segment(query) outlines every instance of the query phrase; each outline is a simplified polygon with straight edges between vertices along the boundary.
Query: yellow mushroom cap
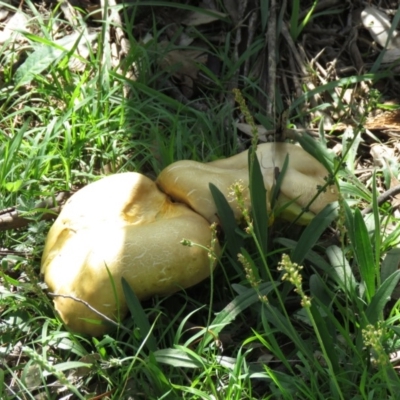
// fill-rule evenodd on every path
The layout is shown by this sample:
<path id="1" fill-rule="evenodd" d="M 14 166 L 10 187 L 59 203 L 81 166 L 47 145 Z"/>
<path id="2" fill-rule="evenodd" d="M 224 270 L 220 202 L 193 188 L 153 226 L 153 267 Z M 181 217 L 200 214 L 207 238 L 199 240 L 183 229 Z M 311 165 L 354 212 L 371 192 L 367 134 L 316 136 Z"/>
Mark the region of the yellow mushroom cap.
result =
<path id="1" fill-rule="evenodd" d="M 180 243 L 182 239 L 188 239 L 207 248 L 211 243 L 211 230 L 207 221 L 184 205 L 171 202 L 167 196 L 158 190 L 154 182 L 140 174 L 134 173 L 124 173 L 107 177 L 87 186 L 76 193 L 64 207 L 48 234 L 43 255 L 41 271 L 51 292 L 74 297 L 86 302 L 100 312 L 113 319 L 119 315 L 123 317 L 127 311 L 120 278 L 125 277 L 139 299 L 144 299 L 157 294 L 164 295 L 194 285 L 210 275 L 211 269 L 207 251 L 197 246 L 187 247 Z M 83 319 L 102 320 L 99 316 L 83 304 L 69 298 L 55 297 L 54 301 L 56 309 L 67 326 L 74 331 L 95 335 L 100 335 L 108 330 L 107 326 L 93 324 Z M 110 275 L 114 282 L 116 293 L 115 297 Z"/>
<path id="2" fill-rule="evenodd" d="M 232 157 L 208 163 L 200 163 L 186 160 L 173 163 L 162 171 L 156 181 L 160 188 L 170 196 L 188 204 L 194 210 L 211 222 L 217 221 L 217 211 L 211 194 L 209 190 L 209 183 L 213 183 L 228 199 L 237 219 L 241 217 L 235 201 L 230 194 L 230 187 L 237 181 L 242 181 L 245 189 L 244 194 L 247 199 L 247 207 L 250 203 L 248 192 L 249 181 L 248 164 L 248 150 Z M 281 188 L 281 201 L 294 200 L 301 207 L 305 207 L 317 193 L 317 186 L 324 186 L 328 171 L 315 159 L 300 147 L 287 143 L 266 143 L 257 146 L 257 154 L 264 180 L 264 184 L 269 193 L 274 183 L 275 167 L 282 169 L 286 156 L 289 156 L 289 164 Z M 329 203 L 337 200 L 338 196 L 335 186 L 330 186 L 325 192 L 321 193 L 318 197 L 310 206 L 310 210 L 315 214 L 319 212 Z"/>
<path id="3" fill-rule="evenodd" d="M 182 161 L 172 164 L 161 172 L 157 180 L 160 191 L 154 182 L 139 173 L 116 174 L 102 179 L 83 188 L 70 198 L 50 230 L 45 244 L 41 268 L 50 291 L 57 295 L 65 295 L 71 298 L 56 296 L 54 300 L 55 306 L 65 324 L 75 331 L 92 335 L 100 335 L 108 330 L 107 326 L 90 323 L 87 319 L 101 321 L 101 317 L 76 299 L 82 300 L 101 313 L 112 319 L 126 315 L 127 309 L 121 283 L 122 276 L 126 279 L 140 300 L 157 294 L 164 295 L 194 285 L 210 275 L 212 269 L 206 248 L 210 246 L 211 236 L 210 223 L 218 220 L 216 208 L 209 187 L 211 181 L 228 199 L 237 219 L 241 218 L 237 205 L 230 195 L 231 187 L 236 181 L 242 181 L 246 200 L 246 207 L 250 208 L 249 190 L 248 151 L 235 156 L 206 164 L 192 161 Z M 282 169 L 285 157 L 289 155 L 289 163 L 281 188 L 279 203 L 294 200 L 298 207 L 305 207 L 318 191 L 317 186 L 324 186 L 328 173 L 322 165 L 300 147 L 285 143 L 267 144 L 258 145 L 257 154 L 263 175 L 265 188 L 270 192 L 275 178 L 275 168 Z M 317 213 L 329 203 L 338 199 L 336 187 L 331 186 L 310 205 L 311 212 Z M 180 243 L 184 238 L 202 246 L 187 247 Z"/>

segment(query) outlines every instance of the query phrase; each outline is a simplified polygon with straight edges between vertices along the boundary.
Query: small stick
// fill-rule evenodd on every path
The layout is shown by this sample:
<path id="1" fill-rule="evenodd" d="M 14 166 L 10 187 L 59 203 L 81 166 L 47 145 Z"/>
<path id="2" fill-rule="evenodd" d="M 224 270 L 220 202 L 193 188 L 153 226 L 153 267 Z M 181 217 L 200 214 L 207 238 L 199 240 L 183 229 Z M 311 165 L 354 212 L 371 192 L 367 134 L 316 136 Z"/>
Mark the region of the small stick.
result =
<path id="1" fill-rule="evenodd" d="M 111 324 L 121 329 L 130 334 L 132 334 L 132 332 L 127 328 L 121 324 L 119 324 L 102 313 L 97 310 L 88 303 L 87 302 L 83 300 L 70 295 L 67 295 L 57 294 L 49 292 L 48 295 L 52 297 L 60 297 L 64 298 L 71 299 L 85 305 L 88 308 L 97 315 L 99 316 Z"/>
<path id="2" fill-rule="evenodd" d="M 311 7 L 304 11 L 299 14 L 299 20 L 300 20 L 306 17 L 312 8 L 314 13 L 318 11 L 321 11 L 326 9 L 337 5 L 338 4 L 343 4 L 343 0 L 323 0 L 316 3 L 315 7 Z"/>
<path id="3" fill-rule="evenodd" d="M 44 209 L 47 210 L 40 216 L 40 220 L 47 220 L 54 219 L 58 215 L 61 210 L 61 206 L 68 198 L 72 194 L 69 192 L 60 192 L 54 199 L 52 198 L 46 199 L 36 204 L 32 211 L 30 211 L 30 214 L 40 213 L 39 212 Z M 11 207 L 0 211 L 0 231 L 2 231 L 24 227 L 31 223 L 32 219 L 22 216 L 21 216 L 19 211 L 15 207 Z"/>
<path id="4" fill-rule="evenodd" d="M 268 85 L 267 100 L 266 115 L 271 121 L 275 121 L 275 96 L 276 74 L 276 10 L 276 0 L 272 0 L 270 6 L 270 11 L 269 16 L 267 36 L 268 52 Z"/>
<path id="5" fill-rule="evenodd" d="M 392 197 L 400 193 L 400 185 L 397 185 L 384 192 L 382 195 L 378 196 L 377 200 L 378 206 L 382 205 L 385 202 Z M 373 208 L 371 207 L 373 206 L 370 206 L 361 211 L 361 213 L 364 216 L 371 212 Z"/>
<path id="6" fill-rule="evenodd" d="M 248 29 L 247 48 L 250 48 L 253 42 L 256 29 L 257 28 L 258 14 L 256 11 L 253 11 L 250 16 L 249 20 Z M 244 65 L 243 76 L 247 77 L 249 72 L 250 58 L 247 58 Z"/>

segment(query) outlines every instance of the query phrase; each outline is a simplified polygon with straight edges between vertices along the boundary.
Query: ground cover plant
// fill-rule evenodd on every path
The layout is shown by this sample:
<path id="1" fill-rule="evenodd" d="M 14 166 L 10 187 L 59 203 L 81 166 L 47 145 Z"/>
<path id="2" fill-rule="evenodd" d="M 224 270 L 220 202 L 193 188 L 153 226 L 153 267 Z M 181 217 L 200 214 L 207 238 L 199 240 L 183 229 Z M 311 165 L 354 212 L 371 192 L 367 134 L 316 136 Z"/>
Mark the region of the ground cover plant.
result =
<path id="1" fill-rule="evenodd" d="M 379 2 L 305 1 L 209 1 L 68 2 L 0 2 L 0 214 L 0 399 L 13 399 L 323 399 L 397 399 L 400 386 L 398 370 L 399 348 L 399 265 L 398 183 L 399 85 L 396 58 L 386 56 L 397 49 L 400 10 L 396 1 L 379 1 L 386 37 L 371 30 Z M 266 140 L 296 141 L 328 168 L 327 183 L 337 183 L 341 194 L 339 202 L 324 209 L 305 229 L 279 220 L 279 210 L 266 208 L 257 159 L 249 158 L 252 215 L 243 208 L 243 223 L 239 227 L 231 216 L 225 198 L 211 187 L 222 224 L 215 232 L 225 250 L 211 279 L 169 297 L 158 297 L 139 304 L 129 286 L 123 285 L 131 313 L 112 333 L 96 338 L 70 333 L 57 316 L 38 271 L 46 233 L 63 202 L 76 190 L 106 174 L 136 170 L 154 179 L 163 168 L 179 159 L 210 161 L 230 156 Z M 231 190 L 240 205 L 243 193 L 239 182 Z"/>

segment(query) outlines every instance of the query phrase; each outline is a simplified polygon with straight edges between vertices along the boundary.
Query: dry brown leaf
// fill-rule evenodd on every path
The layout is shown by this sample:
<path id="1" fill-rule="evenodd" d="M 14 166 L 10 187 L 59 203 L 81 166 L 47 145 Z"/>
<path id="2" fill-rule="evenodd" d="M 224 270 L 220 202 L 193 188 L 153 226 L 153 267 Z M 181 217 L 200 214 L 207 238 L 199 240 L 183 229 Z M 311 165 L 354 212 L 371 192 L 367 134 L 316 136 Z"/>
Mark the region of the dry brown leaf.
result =
<path id="1" fill-rule="evenodd" d="M 235 24 L 237 24 L 239 21 L 239 0 L 223 0 L 224 6 L 234 23 Z"/>
<path id="2" fill-rule="evenodd" d="M 391 177 L 390 180 L 390 187 L 392 188 L 400 185 L 400 181 L 396 178 L 392 171 L 390 170 Z M 400 206 L 400 194 L 398 194 L 392 197 L 391 203 L 393 208 L 396 208 Z"/>
<path id="3" fill-rule="evenodd" d="M 377 116 L 371 117 L 367 119 L 365 126 L 367 129 L 374 130 L 374 129 L 391 130 L 399 132 L 400 130 L 400 109 L 397 110 L 385 112 Z"/>
<path id="4" fill-rule="evenodd" d="M 390 176 L 390 188 L 400 185 L 400 182 L 392 170 L 391 165 L 397 165 L 397 160 L 395 156 L 395 149 L 384 144 L 376 144 L 371 146 L 371 150 L 370 152 L 374 161 L 374 164 L 384 168 L 389 172 Z M 391 202 L 393 208 L 400 206 L 400 194 L 399 194 L 392 197 Z"/>
<path id="5" fill-rule="evenodd" d="M 194 83 L 198 78 L 198 74 L 200 70 L 198 66 L 200 64 L 206 64 L 208 57 L 207 53 L 202 50 L 192 50 L 179 49 L 168 51 L 161 60 L 160 63 L 161 68 L 172 72 L 174 78 L 176 78 L 186 88 L 187 92 L 186 97 L 191 97 Z M 165 41 L 158 44 L 161 46 L 166 48 L 170 45 Z"/>
<path id="6" fill-rule="evenodd" d="M 250 137 L 253 137 L 253 127 L 246 123 L 239 123 L 239 122 L 235 124 L 238 129 L 245 134 Z M 258 133 L 258 139 L 263 142 L 267 141 L 267 134 L 268 132 L 266 128 L 265 128 L 261 125 L 256 125 L 256 126 Z"/>
<path id="7" fill-rule="evenodd" d="M 191 12 L 184 17 L 181 21 L 181 24 L 189 26 L 198 26 L 214 22 L 220 19 L 226 18 L 227 16 L 226 14 L 213 10 L 206 10 L 213 13 L 212 14 L 204 13 L 205 12 L 195 11 Z"/>
<path id="8" fill-rule="evenodd" d="M 2 21 L 6 19 L 10 11 L 10 10 L 5 7 L 4 5 L 6 4 L 10 4 L 11 2 L 11 0 L 2 0 L 2 4 L 0 6 L 0 21 Z"/>
<path id="9" fill-rule="evenodd" d="M 14 42 L 17 41 L 22 41 L 24 38 L 22 34 L 17 31 L 28 31 L 27 25 L 28 21 L 26 17 L 22 12 L 18 11 L 9 19 L 4 28 L 2 32 L 0 32 L 0 44 L 6 43 L 5 42 L 13 37 Z"/>
<path id="10" fill-rule="evenodd" d="M 394 30 L 390 32 L 392 23 L 386 13 L 377 9 L 376 7 L 367 6 L 361 13 L 361 19 L 364 26 L 369 32 L 372 37 L 379 45 L 388 49 L 392 49 L 399 48 L 400 44 L 400 32 Z"/>
<path id="11" fill-rule="evenodd" d="M 394 48 L 396 49 L 392 49 L 386 50 L 382 58 L 382 63 L 389 64 L 395 63 L 399 61 L 400 59 L 400 48 Z"/>
<path id="12" fill-rule="evenodd" d="M 371 147 L 370 153 L 373 159 L 375 165 L 382 167 L 387 167 L 390 162 L 390 161 L 394 159 L 394 149 L 387 146 L 383 144 L 372 144 Z"/>

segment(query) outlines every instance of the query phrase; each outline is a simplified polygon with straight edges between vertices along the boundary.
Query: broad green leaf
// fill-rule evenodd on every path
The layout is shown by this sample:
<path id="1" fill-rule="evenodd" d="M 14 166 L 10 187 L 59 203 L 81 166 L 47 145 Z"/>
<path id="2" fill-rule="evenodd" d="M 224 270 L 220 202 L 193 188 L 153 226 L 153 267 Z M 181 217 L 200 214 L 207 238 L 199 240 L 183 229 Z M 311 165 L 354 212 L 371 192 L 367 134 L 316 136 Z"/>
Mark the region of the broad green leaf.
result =
<path id="1" fill-rule="evenodd" d="M 290 34 L 293 40 L 296 41 L 298 36 L 301 31 L 299 24 L 299 16 L 300 6 L 299 1 L 293 1 L 292 4 L 290 24 Z"/>
<path id="2" fill-rule="evenodd" d="M 355 241 L 354 222 L 354 216 L 352 211 L 346 201 L 343 201 L 342 204 L 344 209 L 345 217 L 345 225 L 347 230 L 347 234 L 349 238 L 352 245 L 354 246 Z"/>
<path id="3" fill-rule="evenodd" d="M 210 329 L 212 329 L 213 333 L 217 335 L 221 332 L 223 328 L 229 324 L 242 312 L 253 304 L 259 301 L 259 295 L 267 295 L 274 287 L 280 284 L 276 282 L 268 282 L 260 285 L 257 291 L 252 288 L 248 288 L 245 292 L 240 294 L 232 301 L 221 311 L 218 313 L 210 325 Z M 205 344 L 209 343 L 213 338 L 209 335 L 205 340 Z M 235 289 L 235 283 L 231 286 Z"/>
<path id="4" fill-rule="evenodd" d="M 340 189 L 342 193 L 358 199 L 363 200 L 369 203 L 372 201 L 371 194 L 367 190 L 360 182 L 353 179 L 351 181 L 347 182 L 341 182 L 340 185 Z M 345 175 L 350 176 L 350 172 L 346 170 L 344 173 Z"/>
<path id="5" fill-rule="evenodd" d="M 280 192 L 280 189 L 286 173 L 289 162 L 289 155 L 287 154 L 285 158 L 283 166 L 276 179 L 276 181 L 273 187 L 271 198 L 271 206 L 273 209 L 276 200 L 279 196 Z"/>
<path id="6" fill-rule="evenodd" d="M 308 134 L 304 134 L 302 135 L 297 135 L 297 139 L 303 149 L 311 155 L 323 165 L 324 165 L 330 174 L 333 174 L 334 168 L 334 154 L 326 149 L 321 143 L 317 141 Z"/>
<path id="7" fill-rule="evenodd" d="M 257 239 L 261 247 L 263 254 L 267 254 L 268 236 L 268 223 L 267 200 L 267 192 L 264 185 L 264 181 L 259 162 L 256 153 L 256 149 L 250 148 L 248 152 L 249 179 L 250 183 L 250 195 L 254 228 Z"/>
<path id="8" fill-rule="evenodd" d="M 388 39 L 392 37 L 394 41 L 395 36 L 397 33 L 396 27 L 398 26 L 400 19 L 400 7 L 398 7 L 396 12 L 394 16 L 390 27 L 385 34 L 387 35 Z M 383 60 L 383 58 L 386 52 L 385 51 L 381 51 L 375 61 L 370 70 L 371 73 L 375 73 L 381 68 L 381 64 Z M 382 23 L 382 27 L 386 26 L 384 25 L 386 24 Z M 386 27 L 382 29 L 386 29 Z M 396 64 L 393 65 L 397 65 L 397 62 Z"/>
<path id="9" fill-rule="evenodd" d="M 237 260 L 237 256 L 243 246 L 243 238 L 235 232 L 239 229 L 235 219 L 234 214 L 228 202 L 220 190 L 214 185 L 210 182 L 209 188 L 214 200 L 217 210 L 218 214 L 227 242 L 227 249 L 233 260 Z"/>
<path id="10" fill-rule="evenodd" d="M 84 367 L 88 368 L 92 367 L 93 363 L 87 363 L 79 361 L 69 361 L 65 362 L 53 365 L 52 368 L 56 371 L 67 371 L 67 370 L 79 368 Z M 46 373 L 48 374 L 44 373 L 45 375 L 49 375 L 53 373 L 51 372 Z"/>
<path id="11" fill-rule="evenodd" d="M 258 268 L 253 259 L 246 249 L 245 248 L 241 248 L 241 253 L 248 263 L 253 273 L 254 278 L 256 282 L 260 282 L 261 281 Z"/>
<path id="12" fill-rule="evenodd" d="M 17 180 L 13 182 L 6 182 L 4 186 L 5 189 L 9 192 L 17 192 L 20 188 L 22 185 L 23 181 L 21 180 Z"/>
<path id="13" fill-rule="evenodd" d="M 381 268 L 381 282 L 383 282 L 392 274 L 398 269 L 398 265 L 400 264 L 400 248 L 392 248 L 392 249 L 388 251 L 382 263 Z"/>
<path id="14" fill-rule="evenodd" d="M 5 377 L 4 370 L 0 368 L 0 396 L 5 396 L 5 392 L 4 377 Z"/>
<path id="15" fill-rule="evenodd" d="M 354 75 L 334 81 L 328 83 L 324 85 L 321 85 L 314 89 L 306 92 L 292 103 L 289 110 L 294 110 L 298 107 L 303 104 L 316 95 L 325 92 L 332 92 L 338 87 L 343 87 L 365 81 L 374 81 L 385 78 L 391 75 L 391 71 L 383 71 L 385 72 L 367 74 L 361 75 Z"/>
<path id="16" fill-rule="evenodd" d="M 321 235 L 337 216 L 338 214 L 337 207 L 337 203 L 330 203 L 316 216 L 306 228 L 303 232 L 295 248 L 292 252 L 291 257 L 292 261 L 301 265 L 307 254 L 317 242 Z"/>
<path id="17" fill-rule="evenodd" d="M 310 290 L 311 298 L 318 298 L 319 302 L 321 302 L 325 306 L 329 308 L 331 306 L 332 300 L 332 293 L 328 293 L 328 291 L 326 287 L 326 283 L 322 280 L 321 276 L 317 274 L 312 274 L 310 277 Z M 323 316 L 326 314 L 322 314 Z"/>
<path id="18" fill-rule="evenodd" d="M 33 41 L 41 43 L 27 58 L 23 64 L 18 69 L 15 74 L 15 79 L 17 86 L 25 85 L 30 83 L 34 76 L 41 73 L 45 70 L 58 59 L 66 54 L 77 46 L 82 38 L 87 42 L 89 42 L 97 36 L 97 33 L 93 34 L 88 34 L 84 32 L 78 32 L 65 36 L 62 38 L 53 42 L 45 38 L 36 36 L 31 34 L 26 34 L 27 37 Z"/>
<path id="19" fill-rule="evenodd" d="M 328 329 L 329 325 L 327 319 L 322 317 L 318 308 L 315 303 L 312 303 L 310 310 L 315 323 L 314 329 L 318 329 L 318 333 L 322 343 L 319 344 L 324 347 L 325 352 L 328 356 L 331 365 L 335 373 L 339 373 L 340 369 L 339 363 L 332 335 L 334 335 L 335 330 L 331 330 L 331 333 Z"/>
<path id="20" fill-rule="evenodd" d="M 343 132 L 342 143 L 342 152 L 345 156 L 344 160 L 352 175 L 354 173 L 355 159 L 357 155 L 358 148 L 361 142 L 361 136 L 359 133 L 355 133 L 355 129 L 353 127 L 349 127 Z"/>
<path id="21" fill-rule="evenodd" d="M 31 120 L 27 120 L 24 124 L 14 136 L 5 140 L 3 145 L 0 149 L 0 188 L 4 188 L 7 183 L 7 178 L 9 174 L 13 169 L 13 161 L 20 147 L 25 133 Z"/>
<path id="22" fill-rule="evenodd" d="M 142 339 L 146 339 L 146 344 L 149 350 L 153 352 L 157 350 L 157 343 L 152 333 L 151 326 L 139 300 L 125 278 L 122 277 L 121 279 L 123 291 L 125 296 L 126 301 L 132 317 L 135 323 L 140 330 L 140 332 Z"/>
<path id="23" fill-rule="evenodd" d="M 290 319 L 283 315 L 277 308 L 270 305 L 267 305 L 263 307 L 262 311 L 265 315 L 268 322 L 274 326 L 278 331 L 285 335 L 297 346 L 298 350 L 309 357 L 312 357 L 313 351 L 303 339 L 291 322 Z"/>
<path id="24" fill-rule="evenodd" d="M 400 270 L 397 270 L 385 280 L 376 292 L 366 310 L 366 315 L 370 323 L 374 324 L 379 321 L 383 314 L 382 314 L 385 306 L 391 295 L 398 283 L 400 278 Z"/>
<path id="25" fill-rule="evenodd" d="M 349 264 L 348 261 L 343 253 L 342 249 L 337 246 L 333 245 L 326 248 L 326 254 L 333 268 L 333 273 L 331 273 L 336 282 L 345 292 L 354 294 L 357 285 L 357 281 Z"/>
<path id="26" fill-rule="evenodd" d="M 374 227 L 372 243 L 373 247 L 373 252 L 375 256 L 374 265 L 376 269 L 375 275 L 377 286 L 380 286 L 380 272 L 381 246 L 381 233 L 380 218 L 378 200 L 378 194 L 376 184 L 377 179 L 376 178 L 376 171 L 374 171 L 372 181 L 372 209 L 374 221 Z"/>
<path id="27" fill-rule="evenodd" d="M 205 362 L 204 360 L 200 361 L 199 356 L 193 357 L 193 352 L 177 348 L 175 349 L 168 348 L 164 349 L 156 350 L 153 354 L 157 362 L 175 367 L 182 368 L 200 368 L 204 366 Z"/>
<path id="28" fill-rule="evenodd" d="M 376 279 L 375 272 L 375 261 L 372 247 L 366 226 L 363 218 L 359 209 L 356 209 L 354 215 L 354 243 L 352 243 L 359 270 L 364 284 L 365 284 L 368 303 L 371 300 L 375 293 L 375 286 Z"/>

